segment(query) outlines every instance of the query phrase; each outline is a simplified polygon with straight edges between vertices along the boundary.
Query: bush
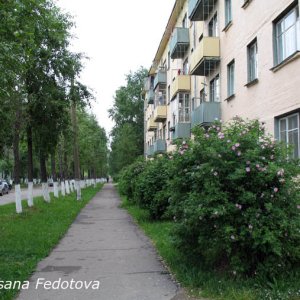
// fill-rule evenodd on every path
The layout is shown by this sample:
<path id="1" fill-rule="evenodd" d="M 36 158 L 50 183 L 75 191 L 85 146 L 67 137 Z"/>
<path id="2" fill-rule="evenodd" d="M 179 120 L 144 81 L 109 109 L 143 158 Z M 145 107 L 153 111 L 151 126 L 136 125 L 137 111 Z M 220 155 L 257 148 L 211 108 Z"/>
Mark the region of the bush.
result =
<path id="1" fill-rule="evenodd" d="M 123 169 L 118 176 L 118 189 L 120 193 L 121 194 L 127 196 L 127 197 L 129 201 L 133 201 L 133 198 L 135 187 L 136 182 L 139 177 L 139 176 L 143 171 L 145 167 L 146 163 L 146 162 L 143 157 L 140 157 L 132 164 Z"/>
<path id="2" fill-rule="evenodd" d="M 293 179 L 299 170 L 299 163 L 287 160 L 287 152 L 285 148 L 273 142 L 269 137 L 264 135 L 264 130 L 257 121 L 245 122 L 239 118 L 226 126 L 216 123 L 207 129 L 197 128 L 194 132 L 195 138 L 193 142 L 182 144 L 173 158 L 175 172 L 177 176 L 172 179 L 170 186 L 173 194 L 169 211 L 174 217 L 177 223 L 175 235 L 178 246 L 187 253 L 194 254 L 210 267 L 226 269 L 234 274 L 246 274 L 251 275 L 260 274 L 274 275 L 290 268 L 294 264 L 298 264 L 300 257 L 300 224 L 299 220 L 300 196 L 296 189 Z"/>
<path id="3" fill-rule="evenodd" d="M 169 204 L 169 200 L 170 194 L 167 187 L 167 182 L 169 178 L 169 174 L 171 168 L 169 160 L 167 156 L 158 157 L 154 160 L 148 160 L 146 166 L 143 171 L 140 175 L 136 182 L 134 193 L 134 200 L 140 207 L 149 209 L 150 214 L 151 219 L 160 219 L 165 217 L 165 213 L 167 208 Z"/>

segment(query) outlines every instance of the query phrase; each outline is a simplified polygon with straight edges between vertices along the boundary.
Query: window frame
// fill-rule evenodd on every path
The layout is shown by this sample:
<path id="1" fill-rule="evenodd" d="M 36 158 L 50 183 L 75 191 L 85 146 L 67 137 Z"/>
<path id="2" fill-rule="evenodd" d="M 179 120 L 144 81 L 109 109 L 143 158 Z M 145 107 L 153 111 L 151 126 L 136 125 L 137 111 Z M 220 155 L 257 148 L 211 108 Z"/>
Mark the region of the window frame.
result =
<path id="1" fill-rule="evenodd" d="M 212 102 L 220 102 L 220 75 L 218 74 L 210 81 L 209 88 L 210 93 L 209 96 L 209 101 Z"/>
<path id="2" fill-rule="evenodd" d="M 234 95 L 235 93 L 235 60 L 233 59 L 227 66 L 227 97 L 230 97 Z"/>
<path id="3" fill-rule="evenodd" d="M 296 157 L 294 157 L 294 153 L 292 158 L 300 158 L 300 113 L 298 112 L 287 115 L 286 116 L 278 118 L 278 139 L 280 142 L 284 142 L 288 145 L 287 146 L 291 145 L 289 142 L 288 137 L 289 137 L 288 133 L 291 131 L 296 130 L 294 129 L 289 129 L 288 126 L 288 119 L 292 117 L 297 116 L 297 121 L 298 125 L 297 129 L 298 133 L 298 154 L 296 154 Z M 284 120 L 286 121 L 286 131 L 285 129 L 286 137 L 286 141 L 282 141 L 281 138 L 281 121 Z"/>
<path id="4" fill-rule="evenodd" d="M 275 67 L 281 64 L 290 57 L 294 55 L 297 51 L 300 51 L 300 38 L 297 38 L 300 33 L 299 7 L 299 6 L 298 2 L 294 2 L 273 21 L 273 53 L 274 57 L 273 58 Z M 295 28 L 295 48 L 293 52 L 288 54 L 282 54 L 282 58 L 280 55 L 280 52 L 286 51 L 286 36 L 287 32 L 293 27 Z M 294 11 L 295 13 L 295 21 L 292 25 L 287 28 L 284 28 L 284 30 L 280 35 L 278 32 L 278 25 L 286 20 L 288 16 L 292 14 Z M 280 48 L 279 41 L 279 37 L 283 37 L 284 41 L 283 42 L 282 49 Z"/>
<path id="5" fill-rule="evenodd" d="M 232 22 L 232 1 L 230 0 L 225 0 L 225 27 Z"/>
<path id="6" fill-rule="evenodd" d="M 257 38 L 255 38 L 247 47 L 247 64 L 248 68 L 247 73 L 247 83 L 253 82 L 253 81 L 258 79 L 258 47 Z M 254 59 L 255 76 L 253 77 L 251 75 L 251 48 L 254 46 L 256 46 L 255 60 Z"/>

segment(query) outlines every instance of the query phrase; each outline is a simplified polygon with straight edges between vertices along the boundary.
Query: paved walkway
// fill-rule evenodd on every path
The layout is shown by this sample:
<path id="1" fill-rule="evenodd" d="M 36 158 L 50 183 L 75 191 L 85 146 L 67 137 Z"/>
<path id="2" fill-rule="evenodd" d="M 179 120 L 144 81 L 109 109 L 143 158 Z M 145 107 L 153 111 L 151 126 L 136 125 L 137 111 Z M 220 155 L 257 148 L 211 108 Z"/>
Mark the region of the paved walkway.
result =
<path id="1" fill-rule="evenodd" d="M 17 299 L 24 300 L 67 300 L 71 299 L 102 300 L 158 300 L 183 299 L 177 286 L 159 260 L 155 251 L 150 241 L 133 222 L 131 218 L 126 211 L 118 207 L 120 200 L 115 189 L 112 184 L 106 184 L 102 189 L 81 212 L 64 237 L 48 257 L 39 263 L 36 271 L 31 278 L 28 290 L 22 290 Z M 75 289 L 80 287 L 84 281 L 93 283 L 87 288 Z M 38 282 L 43 282 L 47 280 L 51 281 L 52 286 L 37 285 Z M 97 281 L 100 281 L 100 286 L 97 290 Z M 61 283 L 57 282 L 61 277 Z M 63 289 L 69 284 L 69 288 Z M 74 289 L 70 288 L 72 283 Z M 56 289 L 59 284 L 60 288 Z"/>

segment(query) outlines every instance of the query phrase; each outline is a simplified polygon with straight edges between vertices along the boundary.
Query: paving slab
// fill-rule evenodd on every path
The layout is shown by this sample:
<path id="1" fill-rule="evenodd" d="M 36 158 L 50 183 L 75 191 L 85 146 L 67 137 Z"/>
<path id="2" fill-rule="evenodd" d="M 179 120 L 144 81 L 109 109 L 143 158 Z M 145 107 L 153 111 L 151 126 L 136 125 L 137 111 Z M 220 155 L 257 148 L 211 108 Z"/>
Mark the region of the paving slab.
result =
<path id="1" fill-rule="evenodd" d="M 120 199 L 113 184 L 106 184 L 103 188 L 83 209 L 60 242 L 53 250 L 50 255 L 39 263 L 35 273 L 30 277 L 29 289 L 23 289 L 16 299 L 23 300 L 75 300 L 79 299 L 96 300 L 160 300 L 185 299 L 185 297 L 161 262 L 151 242 L 137 226 L 127 212 L 119 207 Z M 46 280 L 50 282 L 45 284 Z"/>

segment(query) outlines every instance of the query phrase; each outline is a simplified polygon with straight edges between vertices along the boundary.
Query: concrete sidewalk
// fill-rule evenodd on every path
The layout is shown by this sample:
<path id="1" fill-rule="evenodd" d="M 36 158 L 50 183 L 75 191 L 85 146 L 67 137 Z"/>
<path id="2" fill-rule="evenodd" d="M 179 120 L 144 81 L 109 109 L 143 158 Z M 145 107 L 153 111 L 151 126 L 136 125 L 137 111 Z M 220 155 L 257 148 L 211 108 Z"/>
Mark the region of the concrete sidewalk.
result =
<path id="1" fill-rule="evenodd" d="M 160 261 L 150 241 L 134 223 L 126 211 L 118 207 L 120 199 L 113 185 L 108 183 L 102 189 L 81 212 L 64 237 L 48 257 L 39 263 L 36 271 L 30 279 L 29 289 L 22 290 L 17 299 L 24 300 L 66 300 L 71 299 L 102 300 L 159 300 L 182 299 L 181 293 L 177 294 L 178 288 Z M 39 283 L 44 283 L 48 279 L 53 285 L 45 285 Z M 88 285 L 91 280 L 91 286 L 80 288 L 83 283 Z M 97 281 L 100 281 L 100 286 L 97 290 Z M 64 289 L 69 282 L 69 288 Z"/>

